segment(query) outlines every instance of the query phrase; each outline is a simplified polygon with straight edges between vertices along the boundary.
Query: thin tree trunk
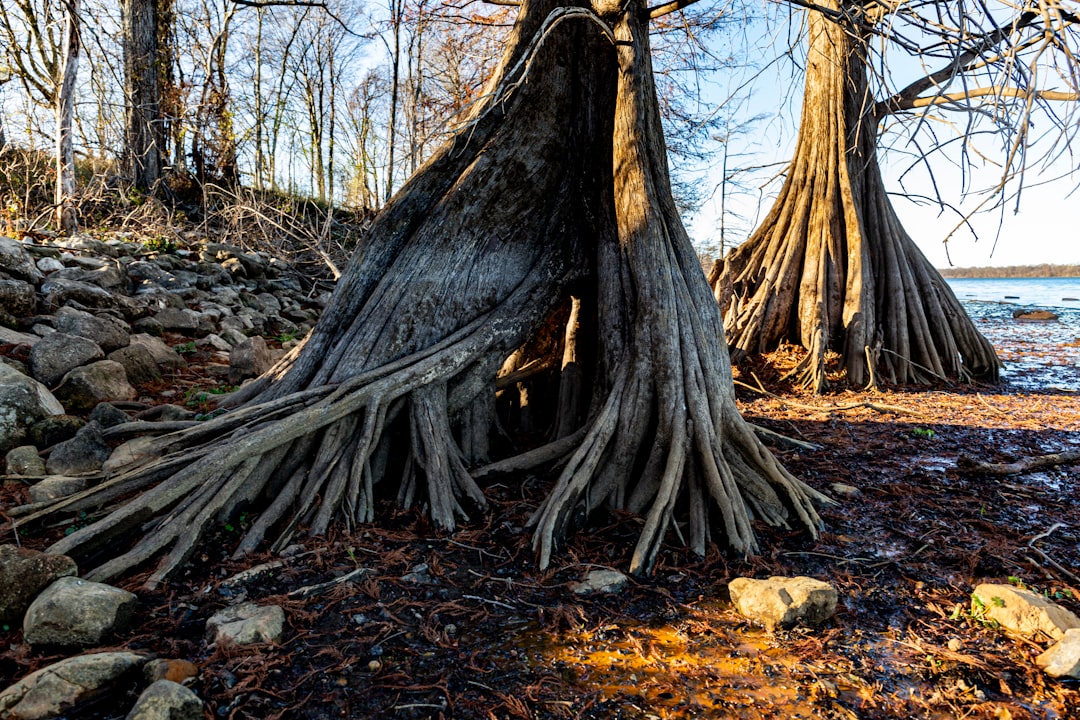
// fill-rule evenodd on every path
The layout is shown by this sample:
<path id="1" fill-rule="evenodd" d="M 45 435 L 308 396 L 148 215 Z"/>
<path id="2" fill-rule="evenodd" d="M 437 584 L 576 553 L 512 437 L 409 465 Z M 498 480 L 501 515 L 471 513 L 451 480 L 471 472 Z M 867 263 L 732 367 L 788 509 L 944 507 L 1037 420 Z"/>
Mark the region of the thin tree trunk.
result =
<path id="1" fill-rule="evenodd" d="M 124 152 L 125 170 L 134 187 L 151 191 L 161 177 L 162 155 L 162 127 L 160 105 L 157 0 L 125 0 L 124 21 L 125 120 L 125 145 Z"/>
<path id="2" fill-rule="evenodd" d="M 61 73 L 57 81 L 55 113 L 56 121 L 56 224 L 62 233 L 71 234 L 78 230 L 77 214 L 73 204 L 76 189 L 73 138 L 74 91 L 79 60 L 80 44 L 78 0 L 65 0 L 65 11 L 62 41 L 62 60 L 60 64 Z"/>

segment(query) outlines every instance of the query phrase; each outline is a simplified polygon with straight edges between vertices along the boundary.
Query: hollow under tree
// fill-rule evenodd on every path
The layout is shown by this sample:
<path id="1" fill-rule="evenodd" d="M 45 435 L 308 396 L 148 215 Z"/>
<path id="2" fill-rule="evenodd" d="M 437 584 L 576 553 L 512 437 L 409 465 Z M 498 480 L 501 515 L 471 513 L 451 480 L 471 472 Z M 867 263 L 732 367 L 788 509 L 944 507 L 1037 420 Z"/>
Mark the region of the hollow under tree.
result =
<path id="1" fill-rule="evenodd" d="M 869 40 L 875 33 L 897 41 L 894 15 L 885 14 L 881 3 L 823 0 L 808 10 L 808 46 L 802 114 L 795 152 L 781 190 L 767 216 L 748 240 L 712 267 L 708 277 L 721 308 L 733 357 L 770 351 L 785 341 L 800 345 L 808 351 L 791 375 L 802 385 L 820 393 L 828 386 L 826 352 L 837 352 L 848 383 L 860 386 L 882 379 L 898 383 L 930 383 L 944 379 L 997 381 L 1000 363 L 991 344 L 978 331 L 947 284 L 908 235 L 894 209 L 883 182 L 877 156 L 878 126 L 886 116 L 915 109 L 994 101 L 996 108 L 1013 99 L 1021 106 L 1006 124 L 1007 150 L 1016 158 L 1016 137 L 1027 131 L 1027 116 L 1035 100 L 1076 99 L 1075 93 L 1038 91 L 1014 53 L 1050 27 L 1060 34 L 1044 46 L 1063 43 L 1075 18 L 1059 9 L 1020 13 L 983 33 L 950 27 L 943 17 L 968 10 L 947 7 L 931 21 L 912 15 L 905 18 L 945 48 L 946 66 L 881 102 L 875 102 L 868 76 L 872 55 Z M 971 87 L 961 78 L 1000 66 L 1013 73 L 1021 66 L 1014 83 L 997 84 L 993 75 L 989 87 Z"/>
<path id="2" fill-rule="evenodd" d="M 82 494 L 23 515 L 21 526 L 57 511 L 77 511 L 119 502 L 107 515 L 56 543 L 51 550 L 77 556 L 95 580 L 114 577 L 163 554 L 147 584 L 157 584 L 182 563 L 215 521 L 245 510 L 256 517 L 234 551 L 239 556 L 265 544 L 279 548 L 298 532 L 323 533 L 336 521 L 348 527 L 373 520 L 376 494 L 388 492 L 404 504 L 425 503 L 433 523 L 444 532 L 486 501 L 477 478 L 554 462 L 563 468 L 532 522 L 539 564 L 547 567 L 559 541 L 603 504 L 645 515 L 630 570 L 647 573 L 678 513 L 677 535 L 700 554 L 711 540 L 742 553 L 756 548 L 753 520 L 817 530 L 816 504 L 828 500 L 783 469 L 738 414 L 719 312 L 672 200 L 648 43 L 649 10 L 641 3 L 566 6 L 551 0 L 526 0 L 488 92 L 460 131 L 423 166 L 376 218 L 307 343 L 233 398 L 239 406 L 212 420 L 173 434 L 132 441 L 129 451 L 141 463 Z M 496 413 L 496 386 L 529 376 L 529 367 L 550 366 L 543 354 L 576 360 L 554 376 L 560 398 L 550 422 L 563 436 L 480 468 Z M 569 317 L 567 333 L 550 331 Z"/>

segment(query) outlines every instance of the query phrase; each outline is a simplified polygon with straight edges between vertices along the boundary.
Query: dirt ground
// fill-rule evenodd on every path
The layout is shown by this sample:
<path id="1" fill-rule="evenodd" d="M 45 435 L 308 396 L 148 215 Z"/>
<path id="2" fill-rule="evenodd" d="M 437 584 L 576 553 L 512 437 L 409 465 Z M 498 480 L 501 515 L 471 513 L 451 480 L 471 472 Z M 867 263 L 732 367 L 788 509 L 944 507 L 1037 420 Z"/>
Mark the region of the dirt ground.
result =
<path id="1" fill-rule="evenodd" d="M 825 529 L 816 542 L 801 534 L 759 528 L 764 551 L 756 557 L 691 556 L 671 537 L 653 578 L 635 580 L 619 594 L 579 597 L 569 587 L 592 568 L 625 568 L 641 520 L 626 516 L 598 517 L 594 530 L 574 536 L 547 573 L 536 571 L 525 524 L 551 477 L 507 478 L 487 488 L 492 510 L 452 536 L 439 535 L 416 513 L 383 508 L 380 525 L 304 543 L 304 551 L 243 586 L 222 582 L 242 570 L 277 558 L 262 555 L 237 564 L 223 559 L 238 527 L 223 525 L 201 555 L 161 593 L 144 593 L 137 576 L 119 584 L 138 592 L 143 602 L 139 625 L 116 646 L 194 661 L 200 672 L 192 687 L 207 704 L 207 718 L 873 718 L 1079 718 L 1080 687 L 1046 677 L 1032 664 L 1043 643 L 1011 637 L 971 616 L 971 591 L 980 581 L 1023 583 L 1080 614 L 1080 465 L 1003 478 L 960 471 L 963 458 L 999 462 L 1080 447 L 1080 395 L 1067 389 L 1010 390 L 1031 385 L 945 387 L 811 396 L 792 391 L 778 377 L 791 358 L 779 353 L 769 362 L 740 368 L 739 381 L 768 389 L 769 395 L 739 386 L 740 407 L 749 421 L 812 445 L 817 449 L 774 448 L 789 470 L 839 501 L 823 511 Z M 731 608 L 725 586 L 735 576 L 808 575 L 835 583 L 841 596 L 838 613 L 822 627 L 767 633 L 741 619 Z M 205 620 L 240 597 L 285 607 L 288 627 L 281 645 L 211 648 L 203 638 Z M 0 681 L 3 685 L 63 656 L 30 648 L 16 627 L 0 634 Z M 133 698 L 111 697 L 73 712 L 71 718 L 123 717 Z M 350 580 L 301 598 L 295 592 L 358 570 Z M 22 491 L 9 484 L 0 506 Z"/>

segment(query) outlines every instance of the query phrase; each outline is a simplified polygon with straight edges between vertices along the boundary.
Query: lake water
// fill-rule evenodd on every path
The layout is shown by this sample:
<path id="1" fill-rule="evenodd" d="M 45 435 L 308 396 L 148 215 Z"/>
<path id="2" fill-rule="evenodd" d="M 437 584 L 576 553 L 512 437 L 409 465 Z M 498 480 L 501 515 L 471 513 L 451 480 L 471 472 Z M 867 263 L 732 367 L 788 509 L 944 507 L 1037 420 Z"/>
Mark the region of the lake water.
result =
<path id="1" fill-rule="evenodd" d="M 1046 390 L 1072 392 L 1080 392 L 1080 278 L 948 278 L 948 283 L 980 331 L 991 341 L 1005 365 L 1002 376 L 1006 383 L 1021 391 Z M 1055 322 L 1019 322 L 1012 317 L 1015 309 L 1047 309 L 1059 316 Z"/>

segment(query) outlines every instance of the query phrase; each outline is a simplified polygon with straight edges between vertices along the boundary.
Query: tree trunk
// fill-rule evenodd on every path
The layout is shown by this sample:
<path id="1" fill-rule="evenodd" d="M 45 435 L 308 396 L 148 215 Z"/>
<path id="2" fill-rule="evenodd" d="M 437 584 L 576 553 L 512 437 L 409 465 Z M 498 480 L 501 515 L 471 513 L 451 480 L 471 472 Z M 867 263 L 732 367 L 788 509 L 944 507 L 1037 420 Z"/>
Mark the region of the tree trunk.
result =
<path id="1" fill-rule="evenodd" d="M 999 363 L 991 345 L 976 329 L 949 287 L 905 232 L 884 188 L 876 153 L 876 129 L 866 77 L 865 43 L 855 32 L 816 12 L 810 12 L 809 50 L 802 118 L 796 150 L 781 192 L 767 217 L 746 243 L 735 249 L 710 278 L 722 307 L 728 340 L 734 356 L 770 351 L 784 341 L 802 345 L 809 353 L 795 373 L 800 383 L 820 393 L 826 388 L 826 351 L 837 351 L 848 383 L 858 386 L 880 379 L 900 383 L 930 383 L 941 380 L 998 379 Z"/>
<path id="2" fill-rule="evenodd" d="M 126 0 L 124 11 L 124 60 L 126 105 L 124 162 L 126 174 L 135 187 L 149 191 L 153 189 L 161 176 L 163 142 L 159 77 L 157 0 Z"/>
<path id="3" fill-rule="evenodd" d="M 737 412 L 720 315 L 671 197 L 649 53 L 646 10 L 642 3 L 611 7 L 602 19 L 584 7 L 560 7 L 555 0 L 526 0 L 495 78 L 462 131 L 425 163 L 375 219 L 323 316 L 303 346 L 233 398 L 238 408 L 188 431 L 150 441 L 142 452 L 157 458 L 59 506 L 74 510 L 140 492 L 106 517 L 52 547 L 85 559 L 135 537 L 136 543 L 87 574 L 98 579 L 110 578 L 170 549 L 148 582 L 153 585 L 181 564 L 209 523 L 245 509 L 258 515 L 235 553 L 251 551 L 273 530 L 280 548 L 300 529 L 321 534 L 336 520 L 348 527 L 374 519 L 374 499 L 382 484 L 405 505 L 423 503 L 436 527 L 446 532 L 486 501 L 476 478 L 557 461 L 564 469 L 532 522 L 540 566 L 548 566 L 557 543 L 602 504 L 644 514 L 646 521 L 630 569 L 648 572 L 678 512 L 688 529 L 675 533 L 702 554 L 712 539 L 740 553 L 754 550 L 753 519 L 815 531 L 819 522 L 812 502 L 827 500 L 779 467 Z M 486 453 L 500 369 L 557 311 L 595 330 L 595 352 L 570 356 L 581 365 L 580 427 L 572 434 L 477 469 L 468 464 Z M 564 342 L 538 343 L 552 354 L 552 367 L 567 356 Z"/>
<path id="4" fill-rule="evenodd" d="M 55 191 L 56 223 L 59 231 L 70 235 L 78 230 L 77 214 L 73 204 L 76 189 L 73 138 L 74 91 L 77 73 L 80 48 L 80 38 L 77 0 L 66 0 L 62 42 L 62 60 L 59 66 L 60 74 L 56 84 L 55 118 L 56 122 L 56 186 Z"/>

